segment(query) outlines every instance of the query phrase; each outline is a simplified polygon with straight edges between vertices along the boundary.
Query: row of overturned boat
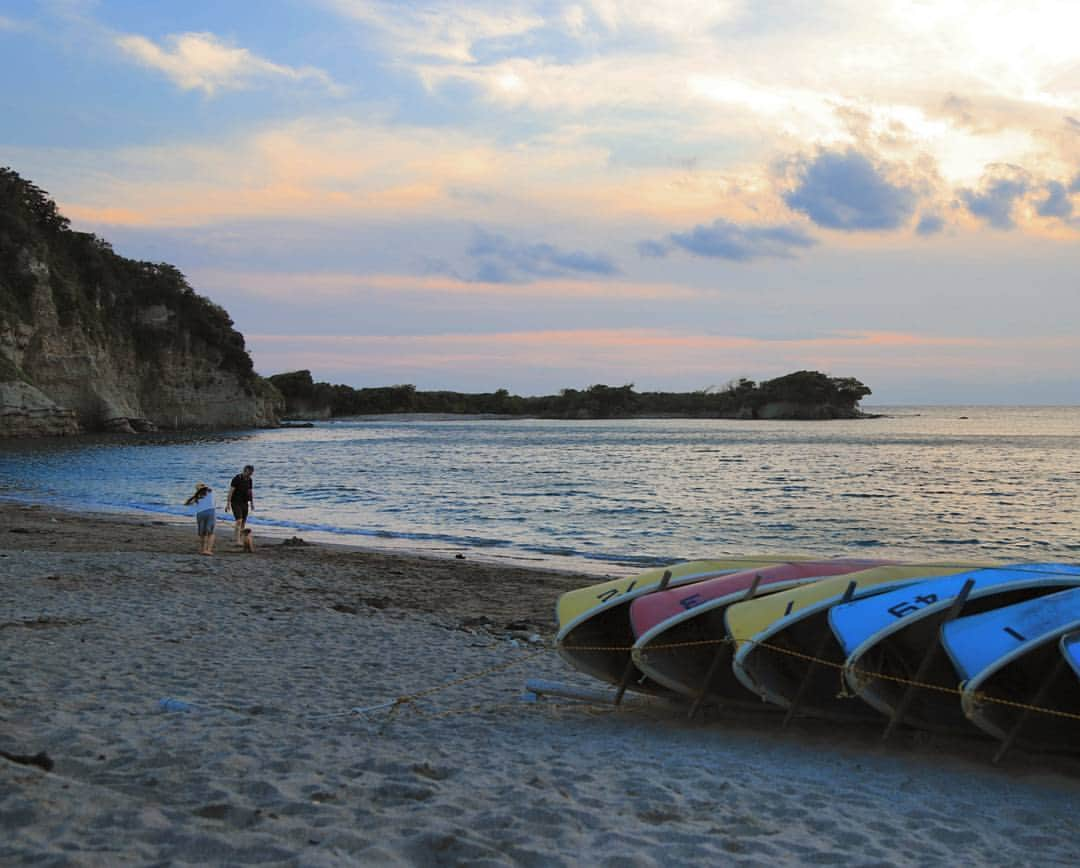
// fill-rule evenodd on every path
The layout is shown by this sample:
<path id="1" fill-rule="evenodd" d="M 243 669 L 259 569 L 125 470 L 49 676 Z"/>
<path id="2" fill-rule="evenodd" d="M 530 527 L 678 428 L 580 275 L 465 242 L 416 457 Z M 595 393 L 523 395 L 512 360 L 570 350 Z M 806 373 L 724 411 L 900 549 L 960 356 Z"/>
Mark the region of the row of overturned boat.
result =
<path id="1" fill-rule="evenodd" d="M 1080 749 L 1080 565 L 1063 563 L 967 564 L 915 564 L 853 558 L 813 559 L 764 556 L 685 562 L 567 592 L 558 600 L 556 650 L 573 667 L 616 687 L 615 702 L 628 690 L 685 700 L 692 715 L 704 706 L 768 706 L 785 713 L 785 723 L 796 716 L 855 721 L 884 720 L 886 736 L 899 726 L 989 736 L 1000 742 L 995 761 L 1015 744 L 1038 750 Z"/>

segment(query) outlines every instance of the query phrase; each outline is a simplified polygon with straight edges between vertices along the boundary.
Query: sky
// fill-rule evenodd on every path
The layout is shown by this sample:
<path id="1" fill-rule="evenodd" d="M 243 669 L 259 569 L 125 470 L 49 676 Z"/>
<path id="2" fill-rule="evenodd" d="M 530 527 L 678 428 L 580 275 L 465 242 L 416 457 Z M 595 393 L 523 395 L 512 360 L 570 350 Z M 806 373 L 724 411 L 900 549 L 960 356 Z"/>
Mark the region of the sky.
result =
<path id="1" fill-rule="evenodd" d="M 864 404 L 1080 404 L 1080 5 L 1073 0 L 816 0 L 548 0 L 227 0 L 148 3 L 143 0 L 0 0 L 0 160 L 49 193 L 76 229 L 96 233 L 127 257 L 177 265 L 195 289 L 228 310 L 263 375 L 308 368 L 316 379 L 359 387 L 411 383 L 422 389 L 549 394 L 599 383 L 671 392 L 718 388 L 743 376 L 758 382 L 803 368 L 859 379 L 874 391 Z"/>

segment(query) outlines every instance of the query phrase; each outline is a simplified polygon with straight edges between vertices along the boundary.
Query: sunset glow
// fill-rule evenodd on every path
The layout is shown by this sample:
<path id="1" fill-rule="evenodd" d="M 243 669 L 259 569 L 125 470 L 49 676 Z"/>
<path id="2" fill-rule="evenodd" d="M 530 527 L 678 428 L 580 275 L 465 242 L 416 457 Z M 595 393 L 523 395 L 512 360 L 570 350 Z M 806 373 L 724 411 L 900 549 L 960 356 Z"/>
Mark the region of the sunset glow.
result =
<path id="1" fill-rule="evenodd" d="M 741 2 L 431 2 L 416 6 L 383 0 L 156 5 L 123 0 L 13 1 L 0 16 L 0 68 L 12 82 L 0 136 L 0 160 L 48 192 L 77 229 L 101 235 L 126 257 L 174 263 L 199 291 L 227 309 L 245 336 L 260 374 L 310 367 L 315 378 L 357 386 L 415 383 L 418 388 L 546 393 L 603 382 L 656 390 L 695 390 L 745 377 L 758 380 L 805 368 L 862 379 L 875 391 L 871 402 L 1079 403 L 1080 322 L 1080 85 L 1074 4 L 1049 0 L 1032 4 L 830 0 L 807 7 Z"/>

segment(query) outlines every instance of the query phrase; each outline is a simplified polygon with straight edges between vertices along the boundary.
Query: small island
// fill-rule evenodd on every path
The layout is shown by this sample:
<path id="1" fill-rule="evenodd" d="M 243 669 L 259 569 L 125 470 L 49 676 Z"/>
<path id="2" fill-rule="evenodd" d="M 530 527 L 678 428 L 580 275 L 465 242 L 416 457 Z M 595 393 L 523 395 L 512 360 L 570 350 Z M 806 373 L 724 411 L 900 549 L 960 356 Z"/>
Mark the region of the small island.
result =
<path id="1" fill-rule="evenodd" d="M 743 377 L 722 388 L 689 392 L 636 392 L 631 384 L 616 387 L 598 384 L 583 390 L 567 388 L 554 395 L 531 397 L 512 395 L 504 388 L 491 393 L 462 393 L 450 391 L 419 391 L 412 385 L 360 388 L 314 381 L 309 369 L 269 376 L 269 380 L 285 398 L 284 419 L 323 419 L 352 416 L 411 413 L 488 415 L 566 419 L 600 419 L 658 417 L 752 419 L 823 419 L 858 418 L 864 415 L 858 405 L 872 390 L 856 379 L 832 377 L 816 371 L 800 371 L 758 383 Z"/>

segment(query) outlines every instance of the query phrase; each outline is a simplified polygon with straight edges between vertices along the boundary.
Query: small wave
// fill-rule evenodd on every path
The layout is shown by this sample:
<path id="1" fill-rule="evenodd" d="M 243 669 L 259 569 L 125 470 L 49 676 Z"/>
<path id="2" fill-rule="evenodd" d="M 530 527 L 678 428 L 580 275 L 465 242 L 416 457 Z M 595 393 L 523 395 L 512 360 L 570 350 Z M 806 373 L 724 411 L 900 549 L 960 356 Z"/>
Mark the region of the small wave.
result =
<path id="1" fill-rule="evenodd" d="M 663 515 L 668 512 L 665 508 L 656 506 L 650 507 L 638 507 L 629 506 L 625 507 L 618 507 L 598 508 L 589 510 L 589 515 L 602 516 L 624 516 L 647 515 Z"/>
<path id="2" fill-rule="evenodd" d="M 649 568 L 658 567 L 680 562 L 683 558 L 667 558 L 655 556 L 647 556 L 623 555 L 611 553 L 606 554 L 583 552 L 578 552 L 574 555 L 585 559 L 627 566 Z"/>

